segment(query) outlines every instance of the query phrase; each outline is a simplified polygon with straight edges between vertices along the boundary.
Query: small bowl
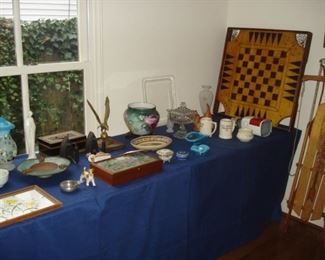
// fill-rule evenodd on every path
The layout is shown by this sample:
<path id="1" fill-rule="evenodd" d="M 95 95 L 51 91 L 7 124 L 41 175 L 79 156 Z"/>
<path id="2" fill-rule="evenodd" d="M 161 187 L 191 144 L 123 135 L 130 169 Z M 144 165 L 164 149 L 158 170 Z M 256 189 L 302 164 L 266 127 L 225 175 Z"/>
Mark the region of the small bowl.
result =
<path id="1" fill-rule="evenodd" d="M 9 171 L 6 169 L 0 169 L 0 188 L 1 188 L 8 182 L 9 176 Z"/>
<path id="2" fill-rule="evenodd" d="M 170 162 L 170 161 L 172 158 L 174 154 L 174 152 L 172 150 L 168 149 L 159 149 L 161 150 L 157 150 L 156 153 L 157 153 L 159 158 L 165 163 L 166 162 Z"/>
<path id="3" fill-rule="evenodd" d="M 70 193 L 68 192 L 72 192 L 74 191 L 78 188 L 80 183 L 78 182 L 80 181 L 72 180 L 65 180 L 60 183 L 60 187 L 62 191 L 66 192 Z"/>
<path id="4" fill-rule="evenodd" d="M 186 160 L 189 156 L 189 152 L 185 151 L 179 151 L 176 153 L 176 157 L 180 160 Z"/>
<path id="5" fill-rule="evenodd" d="M 252 129 L 248 128 L 241 128 L 238 130 L 237 137 L 241 142 L 248 142 L 252 140 L 254 136 L 253 133 Z"/>

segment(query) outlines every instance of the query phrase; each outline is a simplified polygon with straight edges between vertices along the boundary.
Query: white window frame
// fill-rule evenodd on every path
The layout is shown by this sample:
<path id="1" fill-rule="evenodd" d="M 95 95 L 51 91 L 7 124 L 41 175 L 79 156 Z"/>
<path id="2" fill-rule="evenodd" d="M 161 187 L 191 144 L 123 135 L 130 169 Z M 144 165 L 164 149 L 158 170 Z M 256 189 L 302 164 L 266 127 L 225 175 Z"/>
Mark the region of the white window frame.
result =
<path id="1" fill-rule="evenodd" d="M 79 70 L 83 70 L 83 79 L 84 101 L 88 95 L 87 94 L 91 92 L 86 90 L 89 85 L 89 61 L 88 48 L 89 44 L 88 39 L 89 39 L 88 34 L 89 18 L 88 20 L 89 1 L 81 0 L 77 0 L 78 10 L 78 31 L 79 61 L 69 62 L 48 63 L 33 65 L 23 65 L 23 53 L 21 27 L 20 19 L 19 0 L 13 0 L 13 13 L 16 56 L 17 65 L 2 67 L 0 67 L 0 77 L 13 76 L 20 76 L 21 80 L 22 102 L 22 109 L 24 121 L 24 133 L 26 137 L 26 118 L 30 109 L 28 79 L 28 75 L 38 73 L 59 72 L 64 71 Z M 87 120 L 85 120 L 85 130 L 89 129 L 86 124 Z M 83 117 L 86 118 L 86 112 Z"/>

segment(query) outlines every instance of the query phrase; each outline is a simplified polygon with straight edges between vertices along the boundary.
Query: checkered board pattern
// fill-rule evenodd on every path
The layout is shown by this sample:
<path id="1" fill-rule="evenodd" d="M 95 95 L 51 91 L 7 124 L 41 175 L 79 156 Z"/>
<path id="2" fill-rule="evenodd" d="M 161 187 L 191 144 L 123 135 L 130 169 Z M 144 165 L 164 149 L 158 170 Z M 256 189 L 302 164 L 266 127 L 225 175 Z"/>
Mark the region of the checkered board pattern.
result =
<path id="1" fill-rule="evenodd" d="M 307 32 L 260 29 L 228 28 L 223 59 L 219 77 L 218 87 L 214 111 L 217 112 L 219 107 L 219 103 L 223 104 L 226 115 L 236 117 L 253 116 L 270 119 L 275 127 L 283 119 L 290 116 L 290 127 L 294 124 L 301 81 L 310 45 L 311 37 L 311 33 Z"/>
<path id="2" fill-rule="evenodd" d="M 285 51 L 258 48 L 242 47 L 239 52 L 237 65 L 235 69 L 236 74 L 234 76 L 233 86 L 231 95 L 231 99 L 240 102 L 246 102 L 255 104 L 260 106 L 264 106 L 277 109 L 279 105 L 279 100 L 283 78 L 283 74 L 285 66 L 287 54 Z"/>

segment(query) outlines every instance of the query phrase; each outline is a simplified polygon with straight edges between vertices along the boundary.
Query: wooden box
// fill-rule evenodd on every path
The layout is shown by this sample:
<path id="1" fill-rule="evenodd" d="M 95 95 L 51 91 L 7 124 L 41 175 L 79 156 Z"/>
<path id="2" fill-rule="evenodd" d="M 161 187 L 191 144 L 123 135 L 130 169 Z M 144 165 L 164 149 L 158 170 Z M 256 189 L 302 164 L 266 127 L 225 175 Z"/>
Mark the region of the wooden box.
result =
<path id="1" fill-rule="evenodd" d="M 157 157 L 144 152 L 136 152 L 123 155 L 105 160 L 99 162 L 91 163 L 91 168 L 93 169 L 95 177 L 98 177 L 112 185 L 116 185 L 123 184 L 136 179 L 161 171 L 163 165 L 163 161 Z"/>
<path id="2" fill-rule="evenodd" d="M 76 131 L 71 130 L 69 131 L 63 132 L 55 134 L 39 137 L 37 138 L 39 145 L 39 150 L 40 152 L 50 156 L 59 155 L 60 150 L 60 146 L 65 137 L 68 136 L 70 141 L 75 144 L 77 145 L 79 151 L 83 151 L 85 149 L 86 137 L 85 135 Z"/>

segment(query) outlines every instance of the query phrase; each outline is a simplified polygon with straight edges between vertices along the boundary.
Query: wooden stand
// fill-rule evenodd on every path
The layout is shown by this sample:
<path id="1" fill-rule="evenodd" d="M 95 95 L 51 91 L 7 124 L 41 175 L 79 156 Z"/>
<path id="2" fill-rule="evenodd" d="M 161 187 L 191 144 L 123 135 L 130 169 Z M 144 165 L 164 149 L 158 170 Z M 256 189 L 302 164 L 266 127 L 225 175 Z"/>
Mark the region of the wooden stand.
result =
<path id="1" fill-rule="evenodd" d="M 98 138 L 97 141 L 99 149 L 103 152 L 107 152 L 115 150 L 118 150 L 124 147 L 124 144 L 110 137 L 106 137 L 105 140 L 105 142 L 103 142 L 102 138 Z"/>

